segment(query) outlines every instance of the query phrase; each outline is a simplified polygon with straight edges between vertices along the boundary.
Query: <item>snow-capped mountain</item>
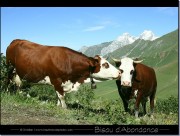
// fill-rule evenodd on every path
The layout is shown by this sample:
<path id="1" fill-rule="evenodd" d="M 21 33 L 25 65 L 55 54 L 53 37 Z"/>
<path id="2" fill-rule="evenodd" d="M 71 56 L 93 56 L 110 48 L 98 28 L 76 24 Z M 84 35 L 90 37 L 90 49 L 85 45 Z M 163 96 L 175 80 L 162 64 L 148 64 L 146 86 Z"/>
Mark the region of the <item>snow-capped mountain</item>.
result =
<path id="1" fill-rule="evenodd" d="M 101 51 L 101 55 L 103 56 L 116 50 L 124 46 L 132 43 L 138 39 L 149 40 L 151 41 L 156 39 L 157 38 L 152 31 L 148 30 L 143 30 L 145 31 L 142 34 L 141 33 L 139 37 L 132 36 L 128 33 L 124 33 L 115 40 L 108 46 L 103 48 Z"/>
<path id="2" fill-rule="evenodd" d="M 144 30 L 140 35 L 136 37 L 137 36 L 132 36 L 131 34 L 127 33 L 128 32 L 121 34 L 123 35 L 118 36 L 117 39 L 111 42 L 108 42 L 97 45 L 86 47 L 88 46 L 83 46 L 79 51 L 86 54 L 90 56 L 93 56 L 95 52 L 97 55 L 97 53 L 103 56 L 116 50 L 129 44 L 131 44 L 137 40 L 138 39 L 148 40 L 152 41 L 158 38 L 159 37 L 156 37 L 152 31 L 148 30 Z"/>
<path id="3" fill-rule="evenodd" d="M 139 39 L 149 40 L 152 41 L 158 38 L 159 37 L 156 37 L 152 31 L 148 30 L 144 30 L 144 31 L 141 35 L 140 33 Z"/>
<path id="4" fill-rule="evenodd" d="M 111 52 L 113 52 L 113 51 L 126 45 L 129 44 L 133 43 L 137 38 L 133 36 L 132 36 L 128 33 L 124 33 L 124 34 L 120 36 L 115 40 L 108 46 L 103 48 L 101 51 L 101 55 L 103 56 Z"/>

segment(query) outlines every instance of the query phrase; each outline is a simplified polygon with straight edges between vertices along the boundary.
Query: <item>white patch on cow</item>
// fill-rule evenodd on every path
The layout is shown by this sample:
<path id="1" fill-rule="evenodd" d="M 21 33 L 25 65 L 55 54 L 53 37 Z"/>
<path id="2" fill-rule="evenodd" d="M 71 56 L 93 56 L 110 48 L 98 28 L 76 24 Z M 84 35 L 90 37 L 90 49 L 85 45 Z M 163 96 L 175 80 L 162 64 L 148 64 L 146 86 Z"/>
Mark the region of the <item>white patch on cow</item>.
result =
<path id="1" fill-rule="evenodd" d="M 132 74 L 130 74 L 133 69 L 134 72 L 133 60 L 130 58 L 125 58 L 121 59 L 121 64 L 119 68 L 122 72 L 121 73 L 121 85 L 126 86 L 132 86 L 132 81 L 131 83 L 132 78 Z"/>
<path id="2" fill-rule="evenodd" d="M 52 85 L 50 80 L 49 76 L 46 76 L 44 79 L 38 82 L 40 84 L 47 84 Z"/>
<path id="3" fill-rule="evenodd" d="M 13 82 L 15 82 L 16 86 L 20 87 L 22 84 L 22 82 L 19 76 L 16 74 L 13 78 Z"/>
<path id="4" fill-rule="evenodd" d="M 110 80 L 119 78 L 120 74 L 120 71 L 117 69 L 112 65 L 105 59 L 100 56 L 101 60 L 100 65 L 100 71 L 98 73 L 94 73 L 93 72 L 92 77 L 98 80 Z M 106 63 L 108 63 L 109 67 L 107 68 L 102 65 Z"/>
<path id="5" fill-rule="evenodd" d="M 64 96 L 61 95 L 58 91 L 56 91 L 57 94 L 59 99 L 57 105 L 60 106 L 60 103 L 61 103 L 61 104 L 63 108 L 67 108 L 66 103 L 65 103 L 65 99 L 64 96 L 66 95 L 64 94 Z M 59 100 L 61 100 L 59 101 Z M 61 102 L 60 102 L 61 101 Z"/>
<path id="6" fill-rule="evenodd" d="M 70 92 L 74 91 L 78 91 L 81 84 L 77 82 L 75 84 L 73 83 L 69 80 L 64 83 L 62 83 L 61 87 L 62 86 L 64 91 L 69 93 Z"/>
<path id="7" fill-rule="evenodd" d="M 84 80 L 84 83 L 90 83 L 91 82 L 90 78 L 86 78 L 88 79 Z M 94 79 L 92 80 L 95 82 L 102 82 L 102 81 Z"/>
<path id="8" fill-rule="evenodd" d="M 135 90 L 134 93 L 135 98 L 137 98 L 137 94 L 138 90 Z"/>
<path id="9" fill-rule="evenodd" d="M 91 82 L 90 78 L 86 78 L 88 79 L 84 80 L 84 83 L 90 83 Z"/>

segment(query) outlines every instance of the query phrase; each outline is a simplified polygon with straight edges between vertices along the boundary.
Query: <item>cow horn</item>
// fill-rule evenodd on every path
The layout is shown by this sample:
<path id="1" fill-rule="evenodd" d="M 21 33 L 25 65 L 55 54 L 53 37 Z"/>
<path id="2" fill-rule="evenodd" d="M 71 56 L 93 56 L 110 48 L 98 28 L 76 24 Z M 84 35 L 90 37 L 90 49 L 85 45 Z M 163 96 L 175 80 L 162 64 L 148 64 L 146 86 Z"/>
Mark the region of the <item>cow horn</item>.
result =
<path id="1" fill-rule="evenodd" d="M 121 60 L 116 59 L 110 56 L 113 61 L 116 62 L 121 62 Z"/>
<path id="2" fill-rule="evenodd" d="M 104 58 L 106 60 L 110 57 L 108 56 Z"/>
<path id="3" fill-rule="evenodd" d="M 132 62 L 136 63 L 140 63 L 144 60 L 135 60 Z"/>

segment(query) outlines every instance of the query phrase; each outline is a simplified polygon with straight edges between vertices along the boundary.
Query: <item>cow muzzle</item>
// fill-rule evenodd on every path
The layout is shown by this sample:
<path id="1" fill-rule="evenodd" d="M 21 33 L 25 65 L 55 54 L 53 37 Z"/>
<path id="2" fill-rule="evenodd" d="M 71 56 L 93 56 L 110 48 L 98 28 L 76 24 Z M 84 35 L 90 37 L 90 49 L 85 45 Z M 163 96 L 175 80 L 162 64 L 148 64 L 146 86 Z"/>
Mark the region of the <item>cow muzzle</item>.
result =
<path id="1" fill-rule="evenodd" d="M 128 81 L 123 81 L 121 85 L 127 87 L 131 87 L 131 83 Z"/>
<path id="2" fill-rule="evenodd" d="M 119 70 L 118 76 L 113 78 L 113 79 L 117 79 L 117 80 L 121 78 L 121 72 Z"/>

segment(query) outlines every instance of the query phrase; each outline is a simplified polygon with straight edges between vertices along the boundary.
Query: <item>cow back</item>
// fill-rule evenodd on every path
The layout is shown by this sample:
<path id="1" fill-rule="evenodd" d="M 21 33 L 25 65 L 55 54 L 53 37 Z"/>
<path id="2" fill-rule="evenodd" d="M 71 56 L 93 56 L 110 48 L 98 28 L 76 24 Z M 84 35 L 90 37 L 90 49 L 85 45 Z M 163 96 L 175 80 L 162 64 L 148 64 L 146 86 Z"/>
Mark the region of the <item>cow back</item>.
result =
<path id="1" fill-rule="evenodd" d="M 17 40 L 13 40 L 7 48 L 6 53 L 6 62 L 7 64 L 11 63 L 14 67 L 15 65 L 15 60 L 16 56 L 15 56 L 17 53 L 17 48 L 20 47 L 26 49 L 33 49 L 41 45 L 25 40 L 15 39 Z"/>

